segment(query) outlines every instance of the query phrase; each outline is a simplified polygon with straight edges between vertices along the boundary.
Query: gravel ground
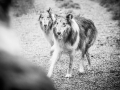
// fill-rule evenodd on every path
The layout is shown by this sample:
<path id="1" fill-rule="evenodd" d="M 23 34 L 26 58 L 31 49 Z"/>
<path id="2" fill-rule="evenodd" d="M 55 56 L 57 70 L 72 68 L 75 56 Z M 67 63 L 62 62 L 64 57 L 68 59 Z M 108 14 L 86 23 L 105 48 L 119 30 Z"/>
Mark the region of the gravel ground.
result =
<path id="1" fill-rule="evenodd" d="M 120 90 L 120 73 L 119 48 L 116 43 L 117 43 L 119 35 L 119 27 L 117 27 L 117 22 L 111 20 L 111 15 L 110 13 L 106 11 L 106 9 L 102 7 L 97 3 L 87 0 L 74 0 L 74 3 L 78 3 L 80 7 L 80 9 L 72 9 L 76 14 L 80 13 L 83 16 L 90 19 L 94 21 L 96 28 L 97 26 L 98 34 L 97 39 L 94 45 L 90 48 L 91 62 L 92 66 L 90 70 L 87 70 L 87 63 L 85 63 L 86 67 L 85 66 L 86 72 L 83 74 L 78 74 L 78 65 L 80 58 L 80 52 L 76 52 L 74 60 L 73 71 L 73 77 L 69 79 L 65 78 L 66 71 L 68 67 L 69 59 L 67 55 L 62 55 L 62 57 L 57 63 L 55 66 L 54 71 L 52 78 L 58 90 Z M 12 20 L 11 23 L 13 28 L 20 39 L 22 48 L 23 50 L 21 51 L 22 55 L 32 62 L 39 66 L 39 65 L 46 69 L 46 74 L 49 67 L 49 61 L 50 57 L 49 53 L 50 49 L 50 45 L 49 44 L 45 38 L 40 28 L 38 20 L 39 14 L 35 12 L 31 12 L 26 15 L 23 15 L 19 17 L 12 16 Z M 35 0 L 35 9 L 38 13 L 40 9 L 44 9 L 50 7 L 54 8 L 55 11 L 56 9 L 57 11 L 59 2 L 55 2 L 55 0 Z M 67 10 L 69 9 L 61 8 L 63 10 Z"/>

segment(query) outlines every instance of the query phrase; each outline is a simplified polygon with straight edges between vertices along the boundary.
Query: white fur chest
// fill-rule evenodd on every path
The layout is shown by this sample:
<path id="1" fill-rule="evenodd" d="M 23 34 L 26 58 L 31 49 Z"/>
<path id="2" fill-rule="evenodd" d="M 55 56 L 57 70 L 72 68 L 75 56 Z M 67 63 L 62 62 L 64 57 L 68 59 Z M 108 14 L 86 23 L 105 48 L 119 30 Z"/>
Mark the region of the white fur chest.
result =
<path id="1" fill-rule="evenodd" d="M 44 35 L 45 37 L 50 44 L 53 43 L 53 33 L 51 29 L 50 32 L 51 33 L 46 34 L 45 32 Z"/>

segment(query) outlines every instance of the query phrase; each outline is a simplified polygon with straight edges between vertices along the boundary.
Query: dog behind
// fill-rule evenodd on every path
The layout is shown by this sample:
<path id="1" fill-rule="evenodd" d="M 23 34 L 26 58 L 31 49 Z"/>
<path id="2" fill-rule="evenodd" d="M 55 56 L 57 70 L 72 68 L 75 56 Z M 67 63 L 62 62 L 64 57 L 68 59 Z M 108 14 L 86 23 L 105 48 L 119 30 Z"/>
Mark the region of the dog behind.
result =
<path id="1" fill-rule="evenodd" d="M 40 26 L 46 38 L 52 47 L 53 43 L 53 33 L 52 28 L 54 24 L 55 18 L 53 12 L 52 14 L 52 10 L 50 7 L 49 10 L 45 11 L 41 13 L 40 14 L 39 18 Z"/>

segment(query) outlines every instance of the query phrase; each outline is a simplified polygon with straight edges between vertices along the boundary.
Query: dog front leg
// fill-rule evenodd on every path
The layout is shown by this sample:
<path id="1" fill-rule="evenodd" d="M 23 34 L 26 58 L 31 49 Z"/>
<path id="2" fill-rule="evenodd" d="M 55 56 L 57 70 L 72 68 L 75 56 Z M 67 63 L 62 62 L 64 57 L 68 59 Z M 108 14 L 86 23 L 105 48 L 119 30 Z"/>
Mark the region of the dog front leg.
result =
<path id="1" fill-rule="evenodd" d="M 69 54 L 70 58 L 69 68 L 65 77 L 69 78 L 72 77 L 72 71 L 73 59 L 73 54 Z"/>
<path id="2" fill-rule="evenodd" d="M 50 60 L 51 63 L 48 73 L 48 75 L 46 76 L 51 77 L 52 73 L 53 73 L 53 69 L 56 62 L 60 57 L 61 52 L 59 50 L 55 50 L 53 53 L 52 58 Z"/>
<path id="3" fill-rule="evenodd" d="M 55 48 L 54 44 L 51 48 L 50 52 L 50 56 L 52 56 L 54 51 L 54 46 Z"/>

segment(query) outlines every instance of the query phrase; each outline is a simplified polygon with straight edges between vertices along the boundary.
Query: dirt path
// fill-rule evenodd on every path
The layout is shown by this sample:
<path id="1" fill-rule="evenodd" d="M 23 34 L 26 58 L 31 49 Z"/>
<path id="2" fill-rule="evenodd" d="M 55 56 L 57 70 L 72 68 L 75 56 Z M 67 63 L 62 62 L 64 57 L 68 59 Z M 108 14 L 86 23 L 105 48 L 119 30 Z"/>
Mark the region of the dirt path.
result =
<path id="1" fill-rule="evenodd" d="M 111 14 L 107 12 L 105 8 L 102 7 L 97 3 L 87 0 L 75 0 L 73 1 L 77 3 L 80 5 L 81 9 L 77 10 L 74 11 L 77 13 L 81 13 L 81 15 L 92 20 L 95 24 L 98 30 L 98 36 L 96 42 L 92 48 L 91 46 L 90 52 L 91 56 L 92 66 L 91 70 L 87 70 L 87 67 L 86 69 L 86 73 L 84 74 L 78 75 L 78 65 L 80 57 L 80 53 L 78 52 L 76 53 L 74 61 L 73 72 L 73 78 L 69 79 L 67 79 L 64 77 L 66 73 L 67 67 L 68 69 L 69 58 L 65 55 L 62 56 L 62 57 L 57 63 L 54 70 L 54 74 L 52 78 L 53 79 L 58 90 L 119 90 L 120 78 L 120 69 L 119 62 L 120 64 L 119 58 L 116 54 L 116 46 L 115 42 L 118 37 L 118 33 L 117 35 L 119 29 L 117 26 L 117 22 L 112 21 L 110 18 L 111 18 Z M 50 55 L 49 57 L 50 46 L 44 37 L 41 30 L 40 29 L 39 24 L 37 20 L 38 20 L 39 15 L 35 13 L 31 13 L 31 14 L 21 16 L 21 17 L 16 18 L 12 17 L 12 25 L 20 39 L 21 39 L 21 44 L 23 49 L 22 54 L 31 61 L 38 65 L 40 65 L 48 71 Z M 35 3 L 35 7 L 38 11 L 42 9 L 44 9 L 50 6 L 55 9 L 57 7 L 54 1 L 52 0 L 36 0 Z"/>

